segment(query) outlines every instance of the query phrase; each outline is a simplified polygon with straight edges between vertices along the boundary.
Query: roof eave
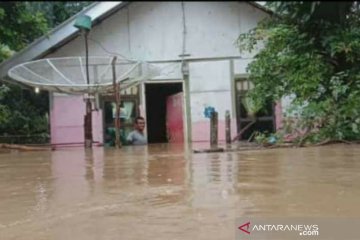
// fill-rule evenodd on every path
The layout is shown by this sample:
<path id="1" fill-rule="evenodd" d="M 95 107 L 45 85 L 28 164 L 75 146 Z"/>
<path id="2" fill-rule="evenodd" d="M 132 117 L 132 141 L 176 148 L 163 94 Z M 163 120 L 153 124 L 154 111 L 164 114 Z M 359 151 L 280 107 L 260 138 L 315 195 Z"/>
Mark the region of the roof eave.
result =
<path id="1" fill-rule="evenodd" d="M 274 16 L 274 12 L 260 4 L 254 1 L 247 1 L 247 3 L 248 3 L 254 7 L 257 8 L 262 11 L 272 16 L 273 14 Z"/>

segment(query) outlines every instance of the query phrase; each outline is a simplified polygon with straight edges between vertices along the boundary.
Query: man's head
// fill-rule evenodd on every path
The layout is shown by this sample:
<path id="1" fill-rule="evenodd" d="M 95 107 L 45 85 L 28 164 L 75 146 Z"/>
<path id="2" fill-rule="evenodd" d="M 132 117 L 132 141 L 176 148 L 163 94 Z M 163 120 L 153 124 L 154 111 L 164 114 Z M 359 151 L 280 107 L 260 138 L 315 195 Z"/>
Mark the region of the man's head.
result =
<path id="1" fill-rule="evenodd" d="M 141 132 L 144 130 L 145 125 L 145 121 L 143 117 L 139 116 L 140 117 L 136 117 L 135 120 L 135 129 Z"/>

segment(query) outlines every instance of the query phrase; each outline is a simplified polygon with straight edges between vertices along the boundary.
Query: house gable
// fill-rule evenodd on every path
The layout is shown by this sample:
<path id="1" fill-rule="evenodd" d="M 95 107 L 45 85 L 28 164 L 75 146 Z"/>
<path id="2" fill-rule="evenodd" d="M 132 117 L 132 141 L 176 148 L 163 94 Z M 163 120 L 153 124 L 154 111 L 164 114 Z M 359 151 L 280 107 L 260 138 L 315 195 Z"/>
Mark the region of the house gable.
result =
<path id="1" fill-rule="evenodd" d="M 239 52 L 235 42 L 240 33 L 245 32 L 256 26 L 257 22 L 268 15 L 263 11 L 246 2 L 184 2 L 184 5 L 180 2 L 132 2 L 109 17 L 100 24 L 94 27 L 90 33 L 90 55 L 94 56 L 113 55 L 120 55 L 127 58 L 148 61 L 179 59 L 181 54 L 190 54 L 190 58 L 209 58 L 223 56 L 238 56 Z M 84 40 L 80 35 L 73 40 L 46 57 L 84 56 Z"/>

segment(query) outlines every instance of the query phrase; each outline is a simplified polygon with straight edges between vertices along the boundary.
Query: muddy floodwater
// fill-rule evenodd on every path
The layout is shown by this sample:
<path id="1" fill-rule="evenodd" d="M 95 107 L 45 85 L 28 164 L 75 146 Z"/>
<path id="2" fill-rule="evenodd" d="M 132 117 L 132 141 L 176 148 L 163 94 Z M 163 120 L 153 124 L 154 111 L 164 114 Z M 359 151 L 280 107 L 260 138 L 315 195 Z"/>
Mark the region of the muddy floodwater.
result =
<path id="1" fill-rule="evenodd" d="M 121 150 L 100 148 L 89 150 L 78 148 L 71 148 L 48 152 L 13 152 L 0 154 L 0 240 L 20 239 L 29 240 L 57 240 L 74 239 L 78 240 L 153 239 L 162 240 L 189 239 L 235 239 L 235 219 L 244 216 L 325 216 L 360 217 L 360 147 L 356 145 L 335 145 L 320 147 L 292 149 L 278 149 L 224 153 L 192 154 L 189 146 L 177 145 L 155 145 L 144 147 L 125 147 Z"/>

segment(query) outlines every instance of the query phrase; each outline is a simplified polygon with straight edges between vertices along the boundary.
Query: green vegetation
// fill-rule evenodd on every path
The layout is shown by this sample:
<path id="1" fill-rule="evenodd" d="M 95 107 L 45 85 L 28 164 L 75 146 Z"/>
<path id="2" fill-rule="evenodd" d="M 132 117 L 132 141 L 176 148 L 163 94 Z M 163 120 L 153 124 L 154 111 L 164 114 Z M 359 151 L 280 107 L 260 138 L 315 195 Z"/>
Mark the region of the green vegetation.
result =
<path id="1" fill-rule="evenodd" d="M 274 15 L 265 19 L 255 28 L 239 36 L 238 43 L 241 52 L 248 51 L 254 51 L 261 43 L 265 46 L 256 54 L 255 59 L 248 67 L 250 79 L 256 87 L 249 94 L 264 106 L 267 101 L 277 101 L 286 96 L 295 96 L 293 103 L 293 108 L 289 110 L 289 117 L 297 113 L 298 119 L 285 119 L 287 124 L 283 127 L 293 133 L 300 130 L 303 134 L 297 139 L 300 145 L 304 143 L 315 143 L 336 140 L 360 140 L 360 15 L 359 3 L 354 2 L 316 2 L 267 2 L 267 7 L 273 10 Z"/>
<path id="2" fill-rule="evenodd" d="M 91 3 L 92 2 L 0 2 L 0 63 L 7 59 L 50 30 Z M 1 82 L 0 85 L 0 142 L 21 143 L 37 143 L 46 142 L 49 136 L 48 105 L 48 95 L 46 91 L 36 95 L 33 90 L 23 89 L 18 86 Z M 20 137 L 13 137 L 15 135 Z"/>
<path id="3" fill-rule="evenodd" d="M 49 28 L 53 28 L 58 25 L 62 23 L 69 18 L 74 15 L 88 6 L 94 2 L 86 1 L 77 2 L 77 1 L 72 2 L 68 1 L 64 2 L 60 1 L 44 1 L 42 2 L 26 2 L 26 7 L 32 12 L 39 12 L 43 13 L 49 27 Z"/>
<path id="4" fill-rule="evenodd" d="M 244 127 L 241 130 L 233 139 L 233 141 L 235 141 L 241 138 L 243 133 L 248 129 L 254 124 L 256 123 L 257 119 L 256 115 L 262 108 L 263 107 L 261 101 L 257 98 L 255 98 L 249 94 L 245 94 L 247 95 L 244 97 L 242 102 L 244 107 L 246 110 L 248 116 L 252 121 L 249 123 Z"/>

